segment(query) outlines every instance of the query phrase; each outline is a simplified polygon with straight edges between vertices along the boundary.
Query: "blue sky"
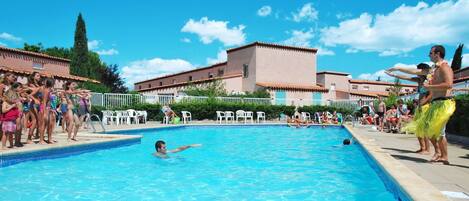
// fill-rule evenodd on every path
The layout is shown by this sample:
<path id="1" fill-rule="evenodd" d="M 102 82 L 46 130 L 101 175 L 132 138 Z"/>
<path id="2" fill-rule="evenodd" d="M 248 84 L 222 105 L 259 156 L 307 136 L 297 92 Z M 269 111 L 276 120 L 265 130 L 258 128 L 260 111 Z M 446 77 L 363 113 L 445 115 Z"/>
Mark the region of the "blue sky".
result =
<path id="1" fill-rule="evenodd" d="M 73 37 L 77 15 L 80 11 L 85 19 L 90 48 L 98 52 L 106 63 L 119 65 L 123 76 L 129 85 L 134 82 L 154 77 L 205 66 L 226 59 L 225 49 L 257 41 L 319 48 L 318 63 L 318 70 L 327 70 L 349 72 L 355 79 L 374 79 L 383 74 L 383 69 L 396 65 L 414 65 L 428 60 L 429 48 L 436 43 L 442 44 L 447 48 L 448 60 L 450 60 L 458 43 L 465 43 L 469 48 L 469 0 L 449 1 L 416 1 L 412 0 L 400 1 L 396 0 L 390 1 L 363 0 L 357 1 L 246 1 L 121 1 L 48 0 L 44 1 L 3 1 L 0 15 L 0 45 L 11 47 L 22 47 L 24 42 L 36 44 L 40 42 L 46 47 L 54 46 L 69 47 L 73 46 Z M 469 49 L 465 48 L 464 64 L 469 66 Z"/>

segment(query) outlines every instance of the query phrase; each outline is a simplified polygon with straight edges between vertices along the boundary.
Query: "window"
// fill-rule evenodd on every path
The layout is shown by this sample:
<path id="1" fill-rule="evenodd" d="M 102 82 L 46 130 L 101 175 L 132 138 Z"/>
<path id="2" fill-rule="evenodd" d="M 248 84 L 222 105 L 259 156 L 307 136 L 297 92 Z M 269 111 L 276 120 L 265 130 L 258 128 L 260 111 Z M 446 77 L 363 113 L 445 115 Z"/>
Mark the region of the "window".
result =
<path id="1" fill-rule="evenodd" d="M 369 91 L 369 86 L 364 86 L 364 90 Z"/>
<path id="2" fill-rule="evenodd" d="M 218 76 L 223 76 L 224 74 L 224 69 L 219 69 L 218 72 Z"/>
<path id="3" fill-rule="evenodd" d="M 44 65 L 43 67 L 43 63 L 33 62 L 33 68 L 38 69 L 43 69 Z"/>
<path id="4" fill-rule="evenodd" d="M 188 80 L 189 78 L 189 81 L 191 81 L 193 80 L 192 76 L 189 76 Z"/>
<path id="5" fill-rule="evenodd" d="M 384 90 L 386 91 L 390 91 L 390 88 L 389 87 Z"/>
<path id="6" fill-rule="evenodd" d="M 164 84 L 161 82 L 159 82 L 159 86 L 162 86 Z"/>
<path id="7" fill-rule="evenodd" d="M 352 85 L 352 89 L 358 89 L 358 85 Z"/>
<path id="8" fill-rule="evenodd" d="M 243 78 L 247 78 L 249 75 L 248 68 L 248 64 L 243 64 Z"/>
<path id="9" fill-rule="evenodd" d="M 176 82 L 175 78 L 174 80 L 173 78 L 172 83 L 175 84 Z"/>
<path id="10" fill-rule="evenodd" d="M 407 89 L 404 90 L 407 92 L 411 91 L 407 88 Z"/>
<path id="11" fill-rule="evenodd" d="M 213 73 L 209 72 L 208 74 L 208 78 L 213 78 Z"/>
<path id="12" fill-rule="evenodd" d="M 143 88 L 141 87 L 143 86 L 139 85 L 139 89 Z"/>
<path id="13" fill-rule="evenodd" d="M 335 90 L 336 86 L 336 84 L 335 83 L 331 83 L 330 90 Z"/>
<path id="14" fill-rule="evenodd" d="M 151 88 L 151 84 L 148 84 L 148 88 Z"/>

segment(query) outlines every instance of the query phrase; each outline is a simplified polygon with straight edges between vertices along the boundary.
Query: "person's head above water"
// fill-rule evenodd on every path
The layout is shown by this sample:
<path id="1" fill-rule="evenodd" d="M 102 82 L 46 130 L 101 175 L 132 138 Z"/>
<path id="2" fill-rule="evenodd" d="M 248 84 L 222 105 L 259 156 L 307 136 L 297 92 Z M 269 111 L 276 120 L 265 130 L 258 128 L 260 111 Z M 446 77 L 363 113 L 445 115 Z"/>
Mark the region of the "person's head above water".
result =
<path id="1" fill-rule="evenodd" d="M 155 148 L 156 152 L 165 153 L 166 153 L 166 145 L 164 141 L 160 140 L 155 143 Z"/>
<path id="2" fill-rule="evenodd" d="M 343 141 L 343 145 L 350 145 L 351 143 L 350 139 L 344 139 Z"/>

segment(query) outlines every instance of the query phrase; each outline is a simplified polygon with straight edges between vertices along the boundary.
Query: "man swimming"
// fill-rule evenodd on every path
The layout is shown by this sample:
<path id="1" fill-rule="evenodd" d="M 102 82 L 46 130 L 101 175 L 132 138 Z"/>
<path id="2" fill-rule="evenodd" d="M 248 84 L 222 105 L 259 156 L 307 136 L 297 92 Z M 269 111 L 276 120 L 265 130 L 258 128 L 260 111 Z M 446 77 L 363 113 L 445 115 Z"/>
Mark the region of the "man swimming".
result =
<path id="1" fill-rule="evenodd" d="M 194 144 L 190 145 L 182 146 L 176 149 L 171 150 L 167 150 L 166 148 L 166 144 L 164 141 L 160 140 L 155 143 L 155 149 L 156 151 L 153 155 L 160 158 L 168 158 L 168 153 L 175 153 L 180 152 L 192 147 L 193 148 L 203 146 L 200 144 Z"/>

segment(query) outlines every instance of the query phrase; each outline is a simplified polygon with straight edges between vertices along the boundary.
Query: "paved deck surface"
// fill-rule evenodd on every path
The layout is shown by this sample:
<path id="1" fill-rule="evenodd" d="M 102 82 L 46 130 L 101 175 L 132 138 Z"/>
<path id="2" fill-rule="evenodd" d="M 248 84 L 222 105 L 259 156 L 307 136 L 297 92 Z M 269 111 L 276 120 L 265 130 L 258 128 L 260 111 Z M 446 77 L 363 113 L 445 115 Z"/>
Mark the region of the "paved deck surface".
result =
<path id="1" fill-rule="evenodd" d="M 396 159 L 405 165 L 421 177 L 429 182 L 439 190 L 444 191 L 463 192 L 469 196 L 469 144 L 467 139 L 457 141 L 449 135 L 449 143 L 448 148 L 450 165 L 444 165 L 440 163 L 432 163 L 428 162 L 432 155 L 423 155 L 413 152 L 419 148 L 418 142 L 414 135 L 396 134 L 382 133 L 368 127 L 356 126 L 358 127 L 353 128 L 354 132 L 372 139 L 378 145 Z M 468 201 L 469 199 L 463 199 L 451 198 L 452 200 L 461 201 Z"/>

